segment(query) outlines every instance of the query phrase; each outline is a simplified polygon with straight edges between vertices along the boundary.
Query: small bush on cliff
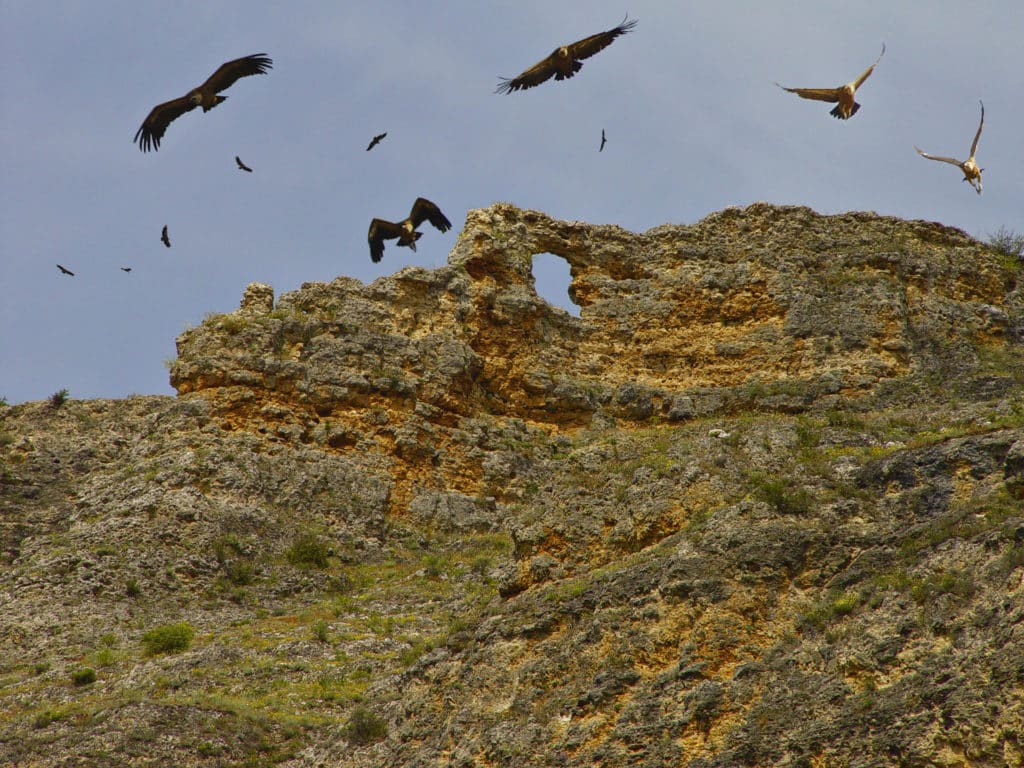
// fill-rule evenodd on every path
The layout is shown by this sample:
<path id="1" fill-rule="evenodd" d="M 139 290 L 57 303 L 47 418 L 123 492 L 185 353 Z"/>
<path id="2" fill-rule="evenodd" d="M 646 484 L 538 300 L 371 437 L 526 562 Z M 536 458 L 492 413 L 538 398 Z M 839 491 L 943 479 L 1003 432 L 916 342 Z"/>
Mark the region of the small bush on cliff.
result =
<path id="1" fill-rule="evenodd" d="M 175 653 L 185 650 L 190 646 L 194 633 L 193 627 L 185 621 L 178 623 L 158 626 L 146 632 L 142 637 L 142 643 L 147 655 L 155 655 L 163 653 Z"/>
<path id="2" fill-rule="evenodd" d="M 285 552 L 286 559 L 294 565 L 301 567 L 309 567 L 326 568 L 328 564 L 329 550 L 327 544 L 314 534 L 304 533 L 298 535 L 293 541 L 292 545 Z"/>
<path id="3" fill-rule="evenodd" d="M 993 248 L 1002 254 L 1024 260 L 1024 235 L 1019 235 L 1012 231 L 1008 230 L 1004 227 L 1000 227 L 996 232 L 990 234 L 988 244 Z"/>
<path id="4" fill-rule="evenodd" d="M 87 685 L 95 682 L 96 678 L 96 673 L 94 669 L 89 667 L 82 667 L 71 672 L 71 679 L 74 685 L 79 686 Z"/>
<path id="5" fill-rule="evenodd" d="M 50 407 L 56 410 L 63 406 L 69 397 L 69 391 L 65 388 L 53 393 L 48 399 Z"/>
<path id="6" fill-rule="evenodd" d="M 358 706 L 354 711 L 349 722 L 345 728 L 345 733 L 350 740 L 358 744 L 363 745 L 382 739 L 385 735 L 387 730 L 386 724 L 383 719 L 364 706 Z"/>

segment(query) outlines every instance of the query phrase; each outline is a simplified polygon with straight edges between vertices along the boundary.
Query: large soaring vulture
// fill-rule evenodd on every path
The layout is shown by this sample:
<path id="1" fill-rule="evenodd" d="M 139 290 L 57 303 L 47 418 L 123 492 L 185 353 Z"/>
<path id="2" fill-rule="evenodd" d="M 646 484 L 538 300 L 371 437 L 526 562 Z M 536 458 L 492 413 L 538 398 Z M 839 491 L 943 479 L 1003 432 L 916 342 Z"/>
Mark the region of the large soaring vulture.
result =
<path id="1" fill-rule="evenodd" d="M 396 223 L 376 218 L 371 221 L 368 233 L 368 239 L 372 262 L 379 262 L 383 255 L 385 240 L 398 238 L 398 245 L 410 247 L 414 252 L 416 248 L 416 241 L 423 235 L 415 229 L 427 220 L 442 233 L 451 229 L 451 223 L 434 203 L 420 196 L 413 204 L 409 217 L 400 223 Z"/>
<path id="2" fill-rule="evenodd" d="M 371 150 L 386 137 L 387 133 L 385 132 L 374 136 L 369 144 L 366 149 L 367 152 Z"/>
<path id="3" fill-rule="evenodd" d="M 834 103 L 838 102 L 836 107 L 829 113 L 838 119 L 847 119 L 853 116 L 860 108 L 860 104 L 855 101 L 855 92 L 871 74 L 885 52 L 885 46 L 883 42 L 881 53 L 874 63 L 870 66 L 854 80 L 844 85 L 833 88 L 789 88 L 776 83 L 782 89 L 798 95 L 803 98 Z"/>
<path id="4" fill-rule="evenodd" d="M 619 36 L 627 33 L 635 27 L 637 20 L 627 21 L 628 15 L 620 25 L 610 30 L 593 35 L 568 45 L 563 45 L 556 49 L 546 58 L 531 67 L 514 78 L 502 78 L 496 92 L 506 94 L 518 90 L 531 88 L 549 80 L 552 76 L 557 80 L 569 79 L 582 68 L 581 60 L 591 57 L 608 46 Z"/>
<path id="5" fill-rule="evenodd" d="M 235 159 L 238 169 L 247 172 L 251 173 L 253 169 L 244 164 L 240 157 L 236 155 Z"/>
<path id="6" fill-rule="evenodd" d="M 168 226 L 164 225 L 162 229 L 161 236 L 161 240 L 166 247 L 170 249 L 171 245 L 169 238 L 168 230 Z"/>
<path id="7" fill-rule="evenodd" d="M 255 54 L 224 63 L 202 84 L 185 95 L 154 107 L 141 125 L 134 138 L 142 151 L 157 150 L 168 125 L 175 119 L 198 106 L 202 107 L 205 113 L 228 98 L 218 94 L 243 77 L 266 73 L 272 66 L 272 60 L 264 54 Z"/>
<path id="8" fill-rule="evenodd" d="M 57 266 L 61 273 L 71 276 L 75 276 L 75 273 L 63 266 L 59 264 L 55 266 Z"/>
<path id="9" fill-rule="evenodd" d="M 981 107 L 981 117 L 977 131 L 971 146 L 969 158 L 963 162 L 953 158 L 928 154 L 915 146 L 915 150 L 923 157 L 952 164 L 960 168 L 964 175 L 963 181 L 968 181 L 978 194 L 982 194 L 982 173 L 984 169 L 978 167 L 975 160 L 975 156 L 984 122 L 984 104 L 979 100 Z"/>

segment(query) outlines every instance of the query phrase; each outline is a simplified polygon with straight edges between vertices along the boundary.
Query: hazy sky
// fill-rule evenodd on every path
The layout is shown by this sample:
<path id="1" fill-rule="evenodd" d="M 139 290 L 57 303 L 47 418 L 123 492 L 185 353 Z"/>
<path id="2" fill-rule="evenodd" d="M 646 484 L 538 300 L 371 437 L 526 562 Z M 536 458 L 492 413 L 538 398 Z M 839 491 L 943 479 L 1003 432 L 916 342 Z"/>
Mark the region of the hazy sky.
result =
<path id="1" fill-rule="evenodd" d="M 12 404 L 68 389 L 74 399 L 171 392 L 165 362 L 175 357 L 174 337 L 212 312 L 234 311 L 248 282 L 269 282 L 277 294 L 345 274 L 368 282 L 409 265 L 443 265 L 469 210 L 503 200 L 565 219 L 614 224 L 639 232 L 664 223 L 692 224 L 717 209 L 759 201 L 806 205 L 824 214 L 858 210 L 944 222 L 983 240 L 1000 227 L 1024 233 L 1024 4 L 1020 0 L 901 2 L 667 2 L 663 0 L 487 1 L 143 2 L 0 0 L 0 395 Z M 158 152 L 141 153 L 131 139 L 153 105 L 183 95 L 229 59 L 265 51 L 275 62 L 269 75 L 241 79 L 225 93 L 229 100 L 207 114 L 193 110 L 170 125 Z M 575 78 L 504 96 L 493 93 L 500 76 L 514 76 L 563 44 L 616 26 L 628 11 L 638 27 L 586 62 Z M 455 226 L 445 235 L 425 224 L 417 254 L 390 242 L 379 265 L 370 261 L 366 235 L 371 218 L 402 219 L 417 195 L 436 201 Z M 857 95 L 863 109 L 849 121 L 833 120 L 825 103 L 803 100 L 774 86 L 832 87 L 853 79 L 875 59 L 884 41 L 888 52 Z M 971 190 L 955 167 L 922 159 L 912 149 L 965 158 L 978 123 L 980 98 L 987 113 L 977 161 L 985 168 L 983 196 Z M 566 304 L 566 269 L 538 276 L 538 289 Z M 364 151 L 371 137 L 386 130 L 388 137 L 371 152 Z M 158 242 L 164 224 L 169 225 L 172 249 Z M 236 154 L 255 170 L 250 175 L 235 168 Z M 73 278 L 58 273 L 57 262 L 77 273 Z M 602 127 L 609 143 L 598 152 Z"/>

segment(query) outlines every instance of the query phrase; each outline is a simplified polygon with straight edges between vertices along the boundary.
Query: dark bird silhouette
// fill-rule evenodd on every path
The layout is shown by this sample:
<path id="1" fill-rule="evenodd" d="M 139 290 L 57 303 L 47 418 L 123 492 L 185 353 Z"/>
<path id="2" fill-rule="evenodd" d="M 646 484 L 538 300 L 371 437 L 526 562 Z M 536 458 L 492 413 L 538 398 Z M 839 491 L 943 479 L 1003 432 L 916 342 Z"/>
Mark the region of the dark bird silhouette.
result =
<path id="1" fill-rule="evenodd" d="M 239 169 L 248 172 L 252 173 L 252 168 L 249 167 L 242 162 L 239 156 L 235 156 L 235 160 L 237 165 Z"/>
<path id="2" fill-rule="evenodd" d="M 627 33 L 635 27 L 637 20 L 627 21 L 628 15 L 621 24 L 610 30 L 593 35 L 573 43 L 556 48 L 549 56 L 513 78 L 501 77 L 496 93 L 508 93 L 537 86 L 553 77 L 557 80 L 569 79 L 582 68 L 582 60 L 591 57 L 611 44 L 617 37 Z"/>
<path id="3" fill-rule="evenodd" d="M 169 238 L 167 225 L 164 225 L 162 229 L 161 238 L 160 238 L 163 243 L 167 248 L 171 248 L 171 244 Z"/>
<path id="4" fill-rule="evenodd" d="M 384 138 L 386 137 L 387 133 L 385 132 L 374 136 L 369 144 L 366 149 L 366 151 L 370 151 L 375 146 Z"/>
<path id="5" fill-rule="evenodd" d="M 923 157 L 952 164 L 960 168 L 964 175 L 963 181 L 968 181 L 980 196 L 982 192 L 982 173 L 984 169 L 978 167 L 975 157 L 984 122 L 984 104 L 979 100 L 981 107 L 981 117 L 977 131 L 971 146 L 969 158 L 963 162 L 950 157 L 937 156 L 926 153 L 915 145 L 915 150 Z"/>
<path id="6" fill-rule="evenodd" d="M 132 271 L 132 268 L 130 267 L 120 267 L 121 270 L 127 273 Z"/>
<path id="7" fill-rule="evenodd" d="M 72 276 L 76 274 L 65 267 L 59 264 L 55 266 L 57 266 L 61 273 Z"/>
<path id="8" fill-rule="evenodd" d="M 371 222 L 368 233 L 368 239 L 372 262 L 379 262 L 383 256 L 384 241 L 397 238 L 399 246 L 407 246 L 416 252 L 416 241 L 423 235 L 415 229 L 425 221 L 429 221 L 433 226 L 443 233 L 451 229 L 451 223 L 434 203 L 419 196 L 414 203 L 408 218 L 401 222 L 397 223 L 375 218 Z"/>
<path id="9" fill-rule="evenodd" d="M 255 54 L 224 63 L 201 85 L 191 90 L 184 96 L 160 104 L 152 109 L 138 130 L 133 141 L 138 142 L 140 149 L 144 152 L 158 149 L 162 138 L 169 124 L 183 114 L 201 105 L 205 113 L 227 99 L 218 92 L 225 90 L 242 77 L 266 73 L 272 66 L 272 60 L 264 54 Z"/>
<path id="10" fill-rule="evenodd" d="M 875 67 L 885 53 L 885 46 L 883 42 L 881 53 L 874 63 L 870 66 L 853 81 L 835 88 L 791 88 L 783 86 L 776 82 L 775 84 L 784 90 L 798 95 L 803 98 L 828 102 L 837 103 L 836 107 L 831 110 L 830 114 L 838 119 L 846 120 L 853 116 L 859 109 L 861 105 L 855 101 L 856 91 L 872 73 Z"/>
<path id="11" fill-rule="evenodd" d="M 606 143 L 605 131 L 602 128 L 601 137 L 601 144 L 600 142 L 599 152 L 602 151 Z"/>

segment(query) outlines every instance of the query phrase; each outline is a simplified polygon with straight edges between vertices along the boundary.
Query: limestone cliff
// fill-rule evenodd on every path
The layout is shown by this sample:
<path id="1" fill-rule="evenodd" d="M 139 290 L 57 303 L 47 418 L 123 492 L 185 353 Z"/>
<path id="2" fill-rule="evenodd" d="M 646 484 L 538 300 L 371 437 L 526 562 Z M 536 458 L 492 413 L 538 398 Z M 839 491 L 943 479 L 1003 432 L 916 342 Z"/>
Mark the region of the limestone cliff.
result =
<path id="1" fill-rule="evenodd" d="M 212 316 L 180 337 L 171 379 L 179 397 L 24 405 L 4 409 L 0 596 L 11 619 L 0 632 L 0 753 L 32 765 L 110 764 L 459 765 L 1001 765 L 1022 760 L 1024 660 L 1024 297 L 1021 262 L 945 226 L 856 213 L 834 216 L 762 204 L 723 211 L 692 226 L 661 226 L 644 233 L 573 222 L 503 204 L 470 212 L 446 268 L 402 270 L 367 286 L 345 277 L 275 297 L 270 286 L 249 285 L 238 311 Z M 531 258 L 546 251 L 568 260 L 579 318 L 546 304 L 534 291 Z M 187 620 L 196 636 L 181 653 L 147 653 L 141 639 L 147 628 Z M 97 680 L 75 684 L 69 676 L 86 667 Z"/>

